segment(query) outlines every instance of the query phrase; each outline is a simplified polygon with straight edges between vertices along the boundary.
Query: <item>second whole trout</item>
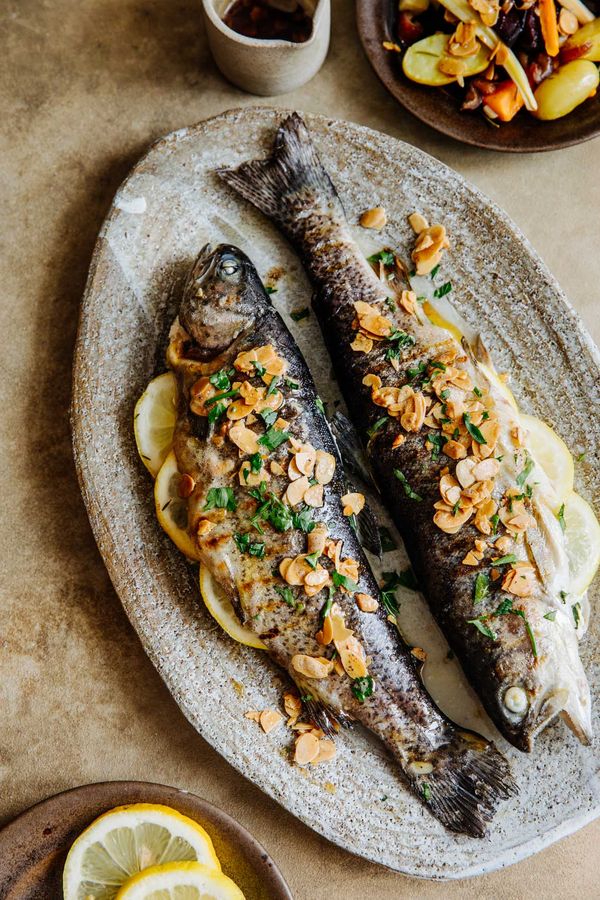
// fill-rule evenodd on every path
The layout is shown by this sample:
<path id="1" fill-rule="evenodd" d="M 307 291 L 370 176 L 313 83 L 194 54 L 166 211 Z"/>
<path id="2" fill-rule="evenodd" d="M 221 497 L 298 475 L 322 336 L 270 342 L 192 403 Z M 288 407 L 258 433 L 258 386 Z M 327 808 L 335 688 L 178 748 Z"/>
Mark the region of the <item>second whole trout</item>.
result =
<path id="1" fill-rule="evenodd" d="M 377 277 L 351 236 L 342 205 L 301 118 L 294 113 L 278 129 L 271 157 L 218 171 L 222 179 L 274 221 L 297 249 L 315 289 L 313 304 L 354 424 L 362 436 L 376 483 L 402 535 L 416 573 L 434 616 L 500 732 L 518 748 L 530 752 L 537 734 L 560 713 L 583 744 L 591 736 L 590 693 L 577 648 L 581 630 L 564 601 L 569 589 L 565 541 L 552 504 L 553 491 L 528 449 L 518 418 L 485 374 L 483 350 L 466 349 L 447 330 L 430 324 L 410 290 L 393 299 L 388 285 Z M 423 249 L 444 244 L 444 229 L 436 224 L 419 236 Z"/>

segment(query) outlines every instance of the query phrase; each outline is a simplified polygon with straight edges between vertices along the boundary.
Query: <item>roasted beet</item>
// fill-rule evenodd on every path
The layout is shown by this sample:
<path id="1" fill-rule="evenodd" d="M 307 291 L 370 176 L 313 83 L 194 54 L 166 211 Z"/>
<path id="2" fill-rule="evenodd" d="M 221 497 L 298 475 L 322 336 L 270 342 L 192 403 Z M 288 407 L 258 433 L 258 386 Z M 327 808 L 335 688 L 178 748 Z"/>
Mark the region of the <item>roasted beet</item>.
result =
<path id="1" fill-rule="evenodd" d="M 528 53 L 540 51 L 544 48 L 539 17 L 533 7 L 525 12 L 523 28 L 518 41 L 518 48 Z"/>
<path id="2" fill-rule="evenodd" d="M 523 30 L 525 15 L 514 6 L 512 6 L 506 13 L 501 10 L 495 27 L 495 31 L 498 36 L 508 47 L 512 47 L 517 41 Z"/>
<path id="3" fill-rule="evenodd" d="M 463 102 L 460 108 L 465 111 L 470 111 L 478 109 L 482 104 L 482 99 L 481 95 L 473 83 L 470 83 L 467 88 Z"/>
<path id="4" fill-rule="evenodd" d="M 527 72 L 531 82 L 536 85 L 540 84 L 543 80 L 551 75 L 558 63 L 544 52 L 537 54 L 531 63 L 527 68 Z"/>

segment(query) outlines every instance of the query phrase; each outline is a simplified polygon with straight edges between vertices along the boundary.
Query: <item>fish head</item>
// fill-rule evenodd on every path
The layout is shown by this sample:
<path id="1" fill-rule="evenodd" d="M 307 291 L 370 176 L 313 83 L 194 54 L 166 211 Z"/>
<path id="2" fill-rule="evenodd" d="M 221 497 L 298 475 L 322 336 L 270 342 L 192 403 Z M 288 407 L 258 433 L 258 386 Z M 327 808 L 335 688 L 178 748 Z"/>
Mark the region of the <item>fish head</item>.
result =
<path id="1" fill-rule="evenodd" d="M 207 358 L 226 350 L 240 334 L 252 328 L 262 306 L 270 302 L 255 267 L 245 253 L 233 245 L 222 244 L 214 248 L 208 243 L 200 252 L 191 271 L 185 286 L 179 313 L 179 319 L 183 327 L 196 343 L 201 353 Z"/>

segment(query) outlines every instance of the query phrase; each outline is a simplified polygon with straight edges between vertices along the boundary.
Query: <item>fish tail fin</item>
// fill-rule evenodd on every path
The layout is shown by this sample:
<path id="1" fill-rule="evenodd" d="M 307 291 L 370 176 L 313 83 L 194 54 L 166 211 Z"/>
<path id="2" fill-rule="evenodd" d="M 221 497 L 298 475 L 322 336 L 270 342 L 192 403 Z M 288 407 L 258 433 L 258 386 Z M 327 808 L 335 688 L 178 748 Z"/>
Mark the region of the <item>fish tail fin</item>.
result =
<path id="1" fill-rule="evenodd" d="M 414 788 L 435 816 L 450 830 L 476 837 L 484 837 L 500 802 L 516 795 L 518 790 L 507 760 L 494 745 L 475 733 L 457 729 L 451 729 L 448 743 L 438 748 L 432 761 L 433 769 L 428 772 L 429 765 L 420 763 L 409 763 L 407 774 Z"/>
<path id="2" fill-rule="evenodd" d="M 281 227 L 288 236 L 293 236 L 294 228 L 298 226 L 298 219 L 294 214 L 300 203 L 305 210 L 312 205 L 316 208 L 327 208 L 330 215 L 332 210 L 337 210 L 343 215 L 342 207 L 332 182 L 321 163 L 305 123 L 297 113 L 293 113 L 282 122 L 277 131 L 271 155 L 265 159 L 246 162 L 235 168 L 222 168 L 216 170 L 219 177 Z"/>

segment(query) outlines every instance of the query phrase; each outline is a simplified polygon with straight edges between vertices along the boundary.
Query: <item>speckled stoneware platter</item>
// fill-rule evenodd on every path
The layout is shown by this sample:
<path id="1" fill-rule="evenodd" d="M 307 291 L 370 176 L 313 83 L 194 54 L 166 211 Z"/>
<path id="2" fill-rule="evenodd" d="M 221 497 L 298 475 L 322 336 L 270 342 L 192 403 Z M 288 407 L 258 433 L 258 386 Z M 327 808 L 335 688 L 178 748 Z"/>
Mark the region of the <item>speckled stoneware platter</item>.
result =
<path id="1" fill-rule="evenodd" d="M 74 372 L 73 422 L 75 453 L 81 485 L 96 539 L 116 588 L 148 654 L 192 725 L 238 770 L 316 831 L 350 851 L 412 876 L 445 879 L 476 875 L 517 861 L 591 821 L 600 811 L 598 782 L 599 744 L 584 749 L 559 721 L 545 731 L 532 757 L 520 754 L 499 737 L 464 680 L 418 594 L 405 590 L 401 597 L 401 626 L 409 640 L 427 649 L 426 683 L 451 717 L 494 737 L 510 758 L 521 789 L 520 798 L 502 806 L 486 840 L 451 835 L 409 794 L 382 747 L 358 728 L 340 735 L 336 760 L 304 771 L 290 763 L 291 734 L 283 727 L 266 736 L 243 714 L 249 709 L 278 705 L 287 680 L 262 653 L 234 643 L 208 615 L 199 598 L 196 573 L 161 531 L 154 516 L 151 479 L 137 457 L 132 430 L 133 405 L 151 377 L 163 370 L 165 339 L 188 269 L 204 242 L 235 242 L 253 258 L 262 277 L 272 280 L 274 267 L 282 269 L 273 301 L 285 317 L 307 359 L 323 399 L 333 404 L 338 394 L 314 317 L 293 323 L 288 311 L 309 304 L 311 291 L 298 259 L 272 225 L 220 183 L 213 170 L 268 152 L 281 111 L 251 108 L 232 112 L 169 135 L 155 144 L 122 185 L 99 235 L 83 303 Z M 559 287 L 518 230 L 499 209 L 455 173 L 413 147 L 355 125 L 307 115 L 307 123 L 353 223 L 363 209 L 381 203 L 390 223 L 376 239 L 378 247 L 394 246 L 406 257 L 412 239 L 406 216 L 415 209 L 449 230 L 451 247 L 444 261 L 444 277 L 452 280 L 454 301 L 470 326 L 482 328 L 500 370 L 511 372 L 516 396 L 524 410 L 545 417 L 576 452 L 588 451 L 578 470 L 576 487 L 588 500 L 599 494 L 600 415 L 589 415 L 598 384 L 598 354 Z M 598 693 L 600 628 L 596 617 L 581 650 L 594 695 Z M 385 569 L 403 567 L 401 552 L 385 555 Z"/>
<path id="2" fill-rule="evenodd" d="M 117 806 L 140 803 L 154 803 L 172 807 L 202 825 L 209 833 L 225 874 L 234 879 L 243 891 L 247 900 L 292 900 L 292 896 L 273 860 L 245 828 L 220 809 L 193 794 L 167 786 L 141 782 L 116 781 L 84 785 L 50 797 L 24 812 L 0 831 L 0 897 L 4 900 L 57 900 L 62 896 L 62 875 L 66 856 L 75 839 L 99 816 Z"/>

